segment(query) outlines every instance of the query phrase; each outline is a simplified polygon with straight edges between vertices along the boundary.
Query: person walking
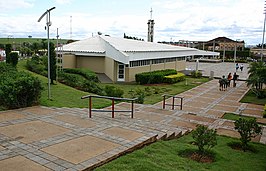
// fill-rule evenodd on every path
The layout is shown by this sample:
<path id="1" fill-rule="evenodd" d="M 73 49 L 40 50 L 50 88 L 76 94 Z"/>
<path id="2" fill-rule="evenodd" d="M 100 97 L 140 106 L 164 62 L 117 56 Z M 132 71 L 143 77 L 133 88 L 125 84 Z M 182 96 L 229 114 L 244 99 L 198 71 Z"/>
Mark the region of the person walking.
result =
<path id="1" fill-rule="evenodd" d="M 219 90 L 221 91 L 225 91 L 227 88 L 227 83 L 228 85 L 227 80 L 227 78 L 225 78 L 224 74 L 220 80 L 219 78 Z"/>
<path id="2" fill-rule="evenodd" d="M 240 64 L 240 70 L 242 73 L 244 66 L 243 64 Z"/>
<path id="3" fill-rule="evenodd" d="M 228 87 L 230 87 L 230 83 L 233 78 L 232 74 L 230 72 L 227 77 L 228 85 Z"/>
<path id="4" fill-rule="evenodd" d="M 237 72 L 239 68 L 239 64 L 237 63 L 236 62 L 235 69 L 236 67 L 236 72 Z"/>
<path id="5" fill-rule="evenodd" d="M 240 76 L 236 74 L 236 71 L 233 76 L 233 87 L 236 87 L 236 81 L 238 78 Z"/>

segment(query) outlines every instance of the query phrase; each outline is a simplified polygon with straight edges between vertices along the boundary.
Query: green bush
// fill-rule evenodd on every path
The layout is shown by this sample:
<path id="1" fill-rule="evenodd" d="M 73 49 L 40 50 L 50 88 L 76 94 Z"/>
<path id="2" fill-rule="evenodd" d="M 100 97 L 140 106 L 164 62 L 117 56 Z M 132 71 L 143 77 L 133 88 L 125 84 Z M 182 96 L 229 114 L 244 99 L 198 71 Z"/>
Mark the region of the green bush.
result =
<path id="1" fill-rule="evenodd" d="M 250 142 L 252 137 L 253 138 L 256 137 L 258 135 L 262 134 L 262 127 L 257 124 L 256 119 L 249 119 L 239 118 L 239 119 L 235 121 L 235 128 L 239 133 L 241 137 L 240 138 L 241 142 L 241 146 L 244 152 L 245 151 L 248 149 L 248 142 Z"/>
<path id="2" fill-rule="evenodd" d="M 85 78 L 91 81 L 98 82 L 99 82 L 99 80 L 96 74 L 90 70 L 89 69 L 81 68 L 68 68 L 63 70 L 65 71 L 63 72 L 77 74 L 81 75 Z"/>
<path id="3" fill-rule="evenodd" d="M 138 99 L 134 102 L 141 104 L 143 104 L 145 99 L 146 95 L 148 96 L 147 94 L 151 95 L 151 91 L 149 87 L 148 90 L 146 87 L 145 90 L 143 90 L 139 88 L 138 88 L 134 90 L 130 90 L 129 93 L 130 97 L 132 98 L 136 98 Z"/>
<path id="4" fill-rule="evenodd" d="M 103 91 L 102 88 L 99 87 L 95 82 L 86 80 L 83 82 L 82 89 L 82 90 L 88 92 L 100 95 L 103 95 Z"/>
<path id="5" fill-rule="evenodd" d="M 102 90 L 95 82 L 87 80 L 82 76 L 77 74 L 66 73 L 62 71 L 58 73 L 58 81 L 62 83 L 77 89 L 88 92 L 98 94 L 102 94 Z"/>
<path id="6" fill-rule="evenodd" d="M 12 50 L 12 45 L 10 44 L 6 44 L 5 48 L 6 58 L 6 63 L 10 64 L 11 63 L 10 54 Z"/>
<path id="7" fill-rule="evenodd" d="M 123 97 L 124 91 L 121 89 L 114 86 L 106 85 L 104 89 L 105 94 L 106 96 L 115 97 Z"/>
<path id="8" fill-rule="evenodd" d="M 194 78 L 201 78 L 202 77 L 202 73 L 199 71 L 192 71 L 191 73 L 191 77 Z"/>
<path id="9" fill-rule="evenodd" d="M 1 72 L 0 77 L 0 106 L 2 106 L 7 109 L 12 109 L 26 107 L 31 106 L 35 104 L 38 104 L 41 93 L 42 88 L 40 80 L 36 77 L 31 76 L 29 73 L 21 72 L 17 72 L 13 70 L 15 69 L 11 69 L 10 72 L 6 71 L 6 72 Z M 0 65 L 0 70 L 2 71 L 2 67 L 5 71 L 8 67 L 9 66 L 3 66 L 3 64 Z"/>
<path id="10" fill-rule="evenodd" d="M 10 55 L 10 64 L 15 67 L 16 67 L 16 66 L 18 62 L 18 53 L 16 52 L 11 52 Z"/>
<path id="11" fill-rule="evenodd" d="M 14 73 L 12 72 L 17 72 L 17 69 L 11 65 L 9 64 L 3 63 L 5 62 L 0 62 L 0 72 L 1 70 L 0 75 L 1 76 L 5 74 L 10 74 L 11 72 Z"/>
<path id="12" fill-rule="evenodd" d="M 33 72 L 47 77 L 48 73 L 47 75 L 47 68 L 46 63 L 47 65 L 47 59 L 48 61 L 47 57 L 43 57 L 33 56 L 31 59 L 27 60 L 26 67 L 29 70 Z"/>
<path id="13" fill-rule="evenodd" d="M 174 75 L 169 75 L 164 77 L 164 82 L 166 83 L 170 83 L 171 84 L 176 83 L 182 81 L 186 80 L 185 79 L 185 74 L 181 73 L 178 73 Z"/>
<path id="14" fill-rule="evenodd" d="M 173 69 L 169 69 L 165 70 L 161 70 L 149 72 L 140 73 L 135 75 L 135 78 L 136 82 L 137 82 L 142 85 L 143 84 L 156 84 L 163 83 L 164 79 L 164 76 L 170 75 L 177 74 L 177 71 Z"/>
<path id="15" fill-rule="evenodd" d="M 195 145 L 197 145 L 200 154 L 204 154 L 206 151 L 207 150 L 217 145 L 217 141 L 216 137 L 217 135 L 216 130 L 210 129 L 209 130 L 207 126 L 200 125 L 197 125 L 197 128 L 192 132 L 192 136 L 194 140 Z"/>

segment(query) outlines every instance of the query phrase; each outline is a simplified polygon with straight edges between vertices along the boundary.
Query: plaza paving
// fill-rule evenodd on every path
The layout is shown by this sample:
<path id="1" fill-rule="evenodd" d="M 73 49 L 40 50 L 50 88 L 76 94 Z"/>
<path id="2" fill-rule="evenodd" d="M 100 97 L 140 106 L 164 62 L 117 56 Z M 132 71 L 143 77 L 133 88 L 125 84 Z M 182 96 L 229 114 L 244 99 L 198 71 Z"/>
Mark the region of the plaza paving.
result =
<path id="1" fill-rule="evenodd" d="M 197 124 L 201 124 L 217 130 L 218 134 L 234 137 L 239 137 L 238 133 L 234 130 L 234 125 L 233 121 L 226 120 L 221 118 L 225 112 L 232 112 L 238 114 L 257 117 L 260 122 L 266 122 L 262 117 L 263 106 L 240 103 L 239 101 L 248 89 L 244 82 L 238 82 L 235 88 L 229 87 L 227 91 L 218 91 L 218 80 L 213 80 L 178 95 L 184 97 L 184 103 L 183 110 L 179 110 L 177 106 L 175 110 L 171 110 L 171 106 L 166 106 L 166 109 L 162 109 L 162 102 L 152 105 L 147 105 L 135 104 L 134 119 L 130 118 L 131 113 L 115 113 L 115 118 L 111 118 L 111 113 L 95 112 L 92 113 L 92 118 L 88 118 L 88 109 L 70 108 L 51 108 L 39 106 L 15 110 L 0 112 L 0 170 L 10 171 L 17 170 L 37 170 L 90 170 L 96 167 L 114 159 L 121 155 L 134 150 L 146 144 L 151 143 L 159 139 L 170 139 L 177 138 L 189 132 L 195 128 Z M 266 144 L 266 129 L 264 126 L 262 135 L 252 140 Z M 116 110 L 122 110 L 129 109 L 131 104 L 125 103 L 121 103 L 114 106 Z M 167 99 L 167 103 L 171 103 L 172 99 Z"/>
<path id="2" fill-rule="evenodd" d="M 227 75 L 231 72 L 233 76 L 234 71 L 235 72 L 236 72 L 235 65 L 235 63 L 224 62 L 218 63 L 205 63 L 199 62 L 198 67 L 199 70 L 202 71 L 203 75 L 206 76 L 210 76 L 210 72 L 213 71 L 214 73 L 214 77 L 219 78 L 223 76 L 224 74 L 227 78 Z M 239 79 L 242 80 L 246 80 L 248 75 L 248 65 L 247 63 L 243 63 L 244 68 L 242 72 L 238 68 L 237 74 L 239 75 Z M 187 69 L 196 70 L 196 62 L 188 62 L 186 63 Z"/>

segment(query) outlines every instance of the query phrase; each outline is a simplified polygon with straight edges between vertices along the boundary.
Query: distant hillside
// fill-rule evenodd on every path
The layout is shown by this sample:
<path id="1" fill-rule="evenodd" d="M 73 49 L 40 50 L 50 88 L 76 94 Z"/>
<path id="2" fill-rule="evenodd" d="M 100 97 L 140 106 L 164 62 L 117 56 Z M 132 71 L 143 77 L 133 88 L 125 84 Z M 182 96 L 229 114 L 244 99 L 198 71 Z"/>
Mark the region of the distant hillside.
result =
<path id="1" fill-rule="evenodd" d="M 43 41 L 47 41 L 47 39 L 45 38 L 0 38 L 0 44 L 11 44 L 20 45 L 24 43 L 24 42 L 31 43 L 31 44 L 35 42 L 40 43 Z M 65 44 L 68 40 L 66 39 L 60 39 L 58 40 L 60 43 L 64 43 Z M 55 45 L 57 40 L 53 38 L 54 39 L 50 39 L 50 41 L 54 43 Z"/>

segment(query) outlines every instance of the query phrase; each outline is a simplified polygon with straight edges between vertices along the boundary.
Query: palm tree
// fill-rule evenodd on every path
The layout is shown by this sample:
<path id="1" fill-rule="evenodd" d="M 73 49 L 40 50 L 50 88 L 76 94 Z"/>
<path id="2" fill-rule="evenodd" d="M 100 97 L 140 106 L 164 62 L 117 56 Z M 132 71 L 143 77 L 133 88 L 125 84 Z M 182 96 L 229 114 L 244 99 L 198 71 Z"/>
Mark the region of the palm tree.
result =
<path id="1" fill-rule="evenodd" d="M 263 62 L 254 62 L 250 64 L 248 73 L 250 74 L 247 80 L 247 85 L 252 87 L 252 89 L 258 97 L 263 96 L 263 85 L 266 84 L 266 64 Z"/>

